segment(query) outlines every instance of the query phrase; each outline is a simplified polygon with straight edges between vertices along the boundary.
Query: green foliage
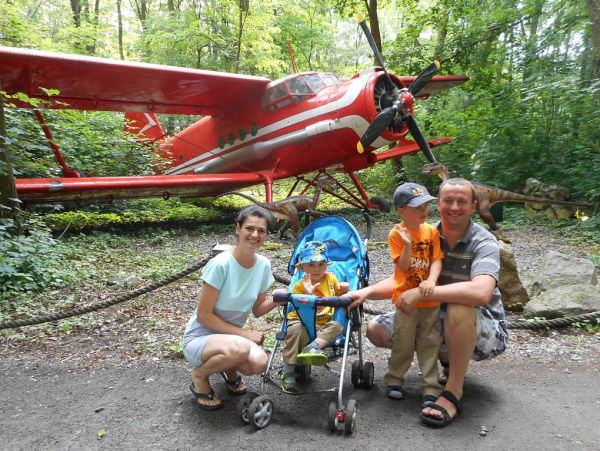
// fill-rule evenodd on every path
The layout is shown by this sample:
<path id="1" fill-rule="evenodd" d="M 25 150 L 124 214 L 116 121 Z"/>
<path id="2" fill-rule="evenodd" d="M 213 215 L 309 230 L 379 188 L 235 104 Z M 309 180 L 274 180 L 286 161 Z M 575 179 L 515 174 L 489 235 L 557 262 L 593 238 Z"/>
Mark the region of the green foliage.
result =
<path id="1" fill-rule="evenodd" d="M 114 212 L 72 211 L 48 214 L 44 216 L 45 223 L 54 230 L 61 230 L 67 227 L 71 230 L 77 230 L 103 228 L 114 226 L 121 226 L 175 222 L 197 221 L 202 222 L 215 222 L 222 223 L 223 221 L 232 222 L 230 217 L 224 217 L 222 212 L 217 209 L 197 207 L 191 203 L 170 202 L 159 199 L 153 199 L 137 203 L 142 208 L 131 207 L 127 210 Z"/>
<path id="2" fill-rule="evenodd" d="M 52 237 L 48 228 L 35 218 L 30 218 L 19 225 L 27 231 L 23 234 L 13 219 L 0 219 L 0 302 L 5 302 L 9 297 L 21 293 L 30 293 L 51 287 L 60 286 L 69 276 L 58 267 L 57 263 L 61 257 L 61 252 L 57 247 L 57 243 Z"/>

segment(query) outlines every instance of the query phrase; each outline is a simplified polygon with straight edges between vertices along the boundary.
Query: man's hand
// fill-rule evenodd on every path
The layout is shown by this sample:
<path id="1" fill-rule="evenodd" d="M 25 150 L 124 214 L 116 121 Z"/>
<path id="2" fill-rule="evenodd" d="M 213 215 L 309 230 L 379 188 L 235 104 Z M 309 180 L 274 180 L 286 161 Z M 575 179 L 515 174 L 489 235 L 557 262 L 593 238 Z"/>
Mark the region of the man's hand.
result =
<path id="1" fill-rule="evenodd" d="M 345 298 L 346 296 L 354 301 L 349 305 L 347 309 L 350 310 L 359 306 L 360 305 L 362 305 L 365 301 L 367 297 L 363 290 L 353 290 L 345 294 Z"/>
<path id="2" fill-rule="evenodd" d="M 422 296 L 427 296 L 433 293 L 433 290 L 435 286 L 435 283 L 431 281 L 428 280 L 422 281 L 419 286 L 419 291 Z"/>
<path id="3" fill-rule="evenodd" d="M 321 284 L 319 283 L 313 284 L 310 279 L 310 277 L 308 274 L 304 274 L 302 278 L 302 283 L 305 293 L 305 294 L 312 295 L 317 287 Z"/>
<path id="4" fill-rule="evenodd" d="M 416 304 L 423 300 L 419 292 L 419 288 L 414 288 L 404 292 L 400 297 L 396 305 L 397 308 L 406 314 L 409 315 Z"/>

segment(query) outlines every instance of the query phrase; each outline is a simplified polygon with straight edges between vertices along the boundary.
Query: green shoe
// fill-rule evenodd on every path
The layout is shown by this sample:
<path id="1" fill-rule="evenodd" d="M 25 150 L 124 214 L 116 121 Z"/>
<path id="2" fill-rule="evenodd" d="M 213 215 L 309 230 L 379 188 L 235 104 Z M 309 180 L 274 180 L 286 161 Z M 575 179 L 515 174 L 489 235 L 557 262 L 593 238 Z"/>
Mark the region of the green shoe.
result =
<path id="1" fill-rule="evenodd" d="M 294 375 L 289 375 L 282 371 L 280 379 L 280 383 L 282 391 L 286 393 L 295 394 L 299 392 L 295 377 Z"/>
<path id="2" fill-rule="evenodd" d="M 324 366 L 327 362 L 327 355 L 321 350 L 319 350 L 311 346 L 308 346 L 303 349 L 301 353 L 297 355 L 297 360 L 299 364 L 308 365 Z"/>

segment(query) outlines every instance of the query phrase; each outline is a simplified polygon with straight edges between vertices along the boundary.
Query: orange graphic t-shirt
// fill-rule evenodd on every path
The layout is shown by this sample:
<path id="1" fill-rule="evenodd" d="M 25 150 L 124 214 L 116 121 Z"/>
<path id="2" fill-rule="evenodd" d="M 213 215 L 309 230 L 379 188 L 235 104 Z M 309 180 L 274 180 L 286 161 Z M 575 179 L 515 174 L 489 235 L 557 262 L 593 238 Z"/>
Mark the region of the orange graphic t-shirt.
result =
<path id="1" fill-rule="evenodd" d="M 392 298 L 392 302 L 396 305 L 398 299 L 404 291 L 418 287 L 422 281 L 426 280 L 429 274 L 430 266 L 432 262 L 444 258 L 440 245 L 439 233 L 436 227 L 426 223 L 422 223 L 418 230 L 407 229 L 412 237 L 411 258 L 408 270 L 404 272 L 400 271 L 395 265 L 394 280 L 394 286 Z M 404 248 L 404 243 L 397 230 L 393 227 L 388 236 L 391 257 L 394 262 L 401 256 Z M 439 302 L 427 301 L 422 301 L 414 307 L 419 308 L 423 308 L 436 306 L 440 304 Z"/>

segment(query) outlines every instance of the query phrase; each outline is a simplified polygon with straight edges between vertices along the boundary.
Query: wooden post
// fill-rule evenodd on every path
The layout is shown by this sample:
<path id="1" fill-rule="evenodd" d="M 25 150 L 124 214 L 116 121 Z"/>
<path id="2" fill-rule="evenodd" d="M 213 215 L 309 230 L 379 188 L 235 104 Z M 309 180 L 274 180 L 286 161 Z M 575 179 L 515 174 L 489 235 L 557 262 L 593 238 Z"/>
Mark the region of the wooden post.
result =
<path id="1" fill-rule="evenodd" d="M 0 94 L 0 218 L 14 218 L 17 212 L 19 204 L 17 197 L 17 193 L 7 145 L 5 141 L 6 137 L 6 131 L 3 99 Z"/>

